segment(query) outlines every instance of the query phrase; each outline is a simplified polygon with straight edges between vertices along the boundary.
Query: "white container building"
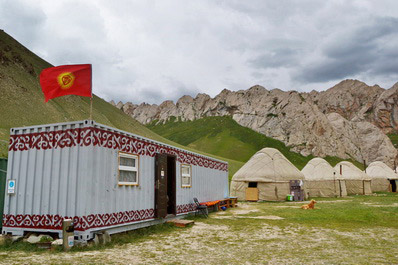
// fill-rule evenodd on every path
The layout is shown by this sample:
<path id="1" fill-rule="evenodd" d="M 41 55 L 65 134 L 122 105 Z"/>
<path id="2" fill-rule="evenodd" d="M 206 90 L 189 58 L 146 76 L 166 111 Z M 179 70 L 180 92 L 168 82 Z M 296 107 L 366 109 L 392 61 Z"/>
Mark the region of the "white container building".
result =
<path id="1" fill-rule="evenodd" d="M 62 234 L 62 220 L 68 218 L 73 219 L 76 239 L 82 241 L 90 240 L 96 232 L 106 230 L 111 234 L 134 229 L 162 222 L 169 217 L 185 215 L 196 210 L 193 200 L 196 196 L 201 202 L 220 200 L 229 197 L 228 182 L 228 164 L 222 161 L 158 142 L 100 124 L 90 120 L 16 128 L 11 129 L 8 162 L 7 183 L 14 182 L 14 188 L 6 190 L 3 220 L 3 234 L 22 235 L 27 232 L 50 232 Z"/>

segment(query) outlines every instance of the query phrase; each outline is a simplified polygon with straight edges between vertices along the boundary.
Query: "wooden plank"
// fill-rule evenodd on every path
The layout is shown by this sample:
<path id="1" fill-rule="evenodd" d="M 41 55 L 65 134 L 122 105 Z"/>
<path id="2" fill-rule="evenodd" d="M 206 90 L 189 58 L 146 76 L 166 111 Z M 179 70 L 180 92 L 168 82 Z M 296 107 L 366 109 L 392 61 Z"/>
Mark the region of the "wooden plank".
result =
<path id="1" fill-rule="evenodd" d="M 186 227 L 194 224 L 194 221 L 192 220 L 176 219 L 171 220 L 167 221 L 167 223 L 171 223 L 178 227 Z"/>

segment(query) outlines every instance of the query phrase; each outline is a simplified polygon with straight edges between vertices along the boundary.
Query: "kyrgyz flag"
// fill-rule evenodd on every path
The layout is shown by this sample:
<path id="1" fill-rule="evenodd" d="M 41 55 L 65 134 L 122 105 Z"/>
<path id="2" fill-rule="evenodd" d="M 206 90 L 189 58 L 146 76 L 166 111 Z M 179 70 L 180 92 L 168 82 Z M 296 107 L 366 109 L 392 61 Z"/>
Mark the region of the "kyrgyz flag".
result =
<path id="1" fill-rule="evenodd" d="M 66 95 L 76 95 L 88 97 L 92 96 L 91 80 L 92 72 L 91 64 L 83 64 L 81 65 L 66 65 L 48 68 L 43 70 L 40 75 L 40 84 L 45 97 L 45 103 L 50 99 Z"/>

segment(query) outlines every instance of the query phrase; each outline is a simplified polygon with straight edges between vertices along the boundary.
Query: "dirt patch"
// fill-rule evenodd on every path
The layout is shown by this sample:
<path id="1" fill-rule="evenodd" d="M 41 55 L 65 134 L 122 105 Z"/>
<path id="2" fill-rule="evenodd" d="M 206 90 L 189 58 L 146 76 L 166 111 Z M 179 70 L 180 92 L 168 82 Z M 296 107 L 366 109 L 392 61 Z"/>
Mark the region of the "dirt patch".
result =
<path id="1" fill-rule="evenodd" d="M 361 204 L 372 207 L 398 207 L 398 203 L 386 204 L 380 204 L 370 203 L 365 202 L 361 203 Z"/>
<path id="2" fill-rule="evenodd" d="M 225 230 L 229 228 L 228 226 L 224 225 L 212 225 L 201 222 L 195 222 L 195 224 L 190 230 L 191 233 L 196 233 L 201 232 L 205 230 L 206 231 L 216 231 Z"/>
<path id="3" fill-rule="evenodd" d="M 259 212 L 259 210 L 258 209 L 254 209 L 248 210 L 250 209 L 247 209 L 243 210 L 236 210 L 230 211 L 235 215 L 243 215 L 252 213 Z"/>
<path id="4" fill-rule="evenodd" d="M 286 219 L 278 216 L 236 216 L 232 215 L 234 216 L 216 216 L 212 218 L 219 219 L 244 219 L 242 218 L 249 219 L 255 219 L 272 220 L 281 220 Z"/>
<path id="5" fill-rule="evenodd" d="M 393 208 L 398 207 L 398 205 L 368 205 L 371 207 L 392 207 Z"/>
<path id="6" fill-rule="evenodd" d="M 317 203 L 336 203 L 349 202 L 353 200 L 331 200 L 329 201 L 317 201 Z"/>
<path id="7" fill-rule="evenodd" d="M 212 218 L 217 219 L 232 219 L 237 218 L 235 216 L 227 215 L 224 215 L 220 216 L 212 216 Z"/>
<path id="8" fill-rule="evenodd" d="M 255 209 L 259 204 L 260 203 L 252 202 L 251 203 L 245 202 L 239 202 L 239 208 L 242 209 Z"/>
<path id="9" fill-rule="evenodd" d="M 286 219 L 278 216 L 250 216 L 248 217 L 244 217 L 247 218 L 257 219 L 270 220 L 281 220 Z M 238 217 L 241 218 L 245 218 L 243 217 Z"/>

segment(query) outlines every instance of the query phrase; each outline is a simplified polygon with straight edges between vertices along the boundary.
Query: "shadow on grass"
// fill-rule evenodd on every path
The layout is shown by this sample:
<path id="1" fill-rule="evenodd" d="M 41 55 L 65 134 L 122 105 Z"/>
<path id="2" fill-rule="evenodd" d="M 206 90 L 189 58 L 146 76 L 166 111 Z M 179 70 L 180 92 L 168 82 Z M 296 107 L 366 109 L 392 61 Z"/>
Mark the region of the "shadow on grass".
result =
<path id="1" fill-rule="evenodd" d="M 185 229 L 177 227 L 172 224 L 164 223 L 134 230 L 122 233 L 115 234 L 111 236 L 112 241 L 104 245 L 95 245 L 90 243 L 84 246 L 79 246 L 77 245 L 68 251 L 71 252 L 80 252 L 98 250 L 110 248 L 131 243 L 136 243 L 141 242 L 148 239 L 151 235 L 158 235 L 160 236 L 168 234 L 179 229 Z M 63 252 L 62 246 L 57 246 L 53 247 L 49 250 L 43 249 L 38 248 L 35 244 L 31 244 L 27 242 L 22 241 L 14 242 L 10 239 L 6 239 L 3 245 L 0 245 L 0 251 L 14 251 L 37 252 Z"/>

